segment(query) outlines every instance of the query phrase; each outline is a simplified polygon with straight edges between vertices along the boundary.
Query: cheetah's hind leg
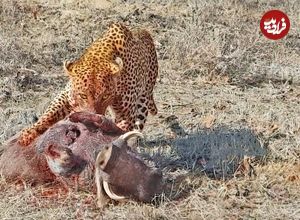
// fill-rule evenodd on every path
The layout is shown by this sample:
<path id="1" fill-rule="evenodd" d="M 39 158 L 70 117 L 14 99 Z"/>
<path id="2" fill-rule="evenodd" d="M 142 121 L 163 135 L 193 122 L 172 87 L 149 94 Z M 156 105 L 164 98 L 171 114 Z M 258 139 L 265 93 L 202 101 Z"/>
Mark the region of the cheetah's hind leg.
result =
<path id="1" fill-rule="evenodd" d="M 156 115 L 158 112 L 156 105 L 153 98 L 153 95 L 150 95 L 149 99 L 148 108 L 151 115 Z"/>

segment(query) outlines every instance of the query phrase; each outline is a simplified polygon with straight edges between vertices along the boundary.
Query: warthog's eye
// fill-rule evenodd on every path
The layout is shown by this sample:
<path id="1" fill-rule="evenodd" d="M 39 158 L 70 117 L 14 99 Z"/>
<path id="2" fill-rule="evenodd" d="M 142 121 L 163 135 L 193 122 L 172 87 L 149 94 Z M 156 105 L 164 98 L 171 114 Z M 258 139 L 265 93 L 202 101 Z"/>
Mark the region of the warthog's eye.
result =
<path id="1" fill-rule="evenodd" d="M 100 166 L 104 164 L 104 160 L 101 160 L 99 163 Z"/>
<path id="2" fill-rule="evenodd" d="M 84 99 L 85 101 L 87 99 L 87 95 L 83 94 L 79 94 L 80 98 Z"/>

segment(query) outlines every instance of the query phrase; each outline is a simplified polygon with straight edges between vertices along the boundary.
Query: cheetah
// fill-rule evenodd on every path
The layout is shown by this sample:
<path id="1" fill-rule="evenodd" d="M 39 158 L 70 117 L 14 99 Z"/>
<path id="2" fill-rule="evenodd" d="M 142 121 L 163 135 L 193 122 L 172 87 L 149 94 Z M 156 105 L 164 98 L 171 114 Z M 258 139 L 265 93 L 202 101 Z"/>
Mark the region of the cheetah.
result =
<path id="1" fill-rule="evenodd" d="M 130 131 L 134 129 L 142 131 L 148 114 L 157 115 L 157 109 L 153 97 L 153 89 L 155 85 L 158 74 L 158 67 L 157 56 L 153 40 L 148 31 L 141 29 L 130 31 L 124 24 L 112 23 L 102 37 L 92 43 L 84 52 L 81 57 L 73 61 L 64 63 L 64 69 L 69 77 L 69 81 L 64 89 L 50 104 L 44 113 L 34 125 L 21 131 L 18 141 L 20 145 L 25 146 L 29 145 L 40 135 L 59 120 L 63 119 L 72 112 L 85 111 L 100 114 L 105 114 L 106 110 L 110 108 L 116 124 L 125 131 Z"/>

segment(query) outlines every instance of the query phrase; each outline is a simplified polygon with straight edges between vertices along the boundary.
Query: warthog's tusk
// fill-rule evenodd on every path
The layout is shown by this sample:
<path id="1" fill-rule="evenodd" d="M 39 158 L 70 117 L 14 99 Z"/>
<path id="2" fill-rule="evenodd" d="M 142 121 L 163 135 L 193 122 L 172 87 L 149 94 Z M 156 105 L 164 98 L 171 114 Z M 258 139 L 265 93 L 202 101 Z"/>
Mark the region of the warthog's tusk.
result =
<path id="1" fill-rule="evenodd" d="M 106 193 L 111 199 L 116 200 L 122 200 L 126 198 L 123 196 L 119 196 L 112 192 L 109 187 L 108 183 L 105 181 L 103 181 L 103 187 Z"/>

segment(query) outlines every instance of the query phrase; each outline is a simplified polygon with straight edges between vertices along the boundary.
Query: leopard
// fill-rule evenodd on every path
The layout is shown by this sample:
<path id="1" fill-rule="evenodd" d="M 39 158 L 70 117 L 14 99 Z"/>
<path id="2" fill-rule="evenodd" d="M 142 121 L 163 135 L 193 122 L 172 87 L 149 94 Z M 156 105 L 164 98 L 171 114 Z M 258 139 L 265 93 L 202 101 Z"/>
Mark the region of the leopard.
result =
<path id="1" fill-rule="evenodd" d="M 143 131 L 149 113 L 152 115 L 156 115 L 158 111 L 153 96 L 153 91 L 158 75 L 158 61 L 154 41 L 149 31 L 139 28 L 133 30 L 121 23 L 111 23 L 105 33 L 88 47 L 85 50 L 80 57 L 74 60 L 64 62 L 63 68 L 69 79 L 64 89 L 57 95 L 39 118 L 36 123 L 22 130 L 18 139 L 18 143 L 22 146 L 28 146 L 50 127 L 57 122 L 67 117 L 71 112 L 80 112 L 84 111 L 103 115 L 110 112 L 115 123 L 125 132 L 133 130 Z"/>

